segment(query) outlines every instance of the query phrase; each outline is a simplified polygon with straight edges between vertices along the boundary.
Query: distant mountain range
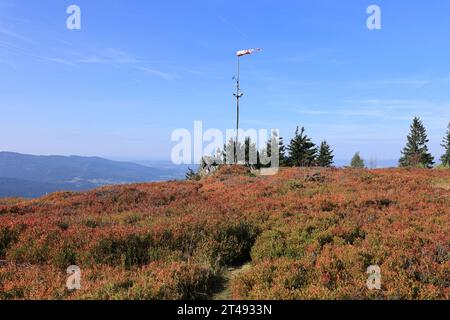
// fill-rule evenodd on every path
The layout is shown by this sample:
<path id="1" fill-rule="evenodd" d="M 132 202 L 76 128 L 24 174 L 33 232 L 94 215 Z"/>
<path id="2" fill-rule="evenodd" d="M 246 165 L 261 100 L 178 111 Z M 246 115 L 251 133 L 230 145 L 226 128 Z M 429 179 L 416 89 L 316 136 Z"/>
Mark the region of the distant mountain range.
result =
<path id="1" fill-rule="evenodd" d="M 33 198 L 57 191 L 83 191 L 106 185 L 161 181 L 183 179 L 188 168 L 187 164 L 178 166 L 169 161 L 146 160 L 138 161 L 113 161 L 97 157 L 65 156 L 43 156 L 29 155 L 10 152 L 0 152 L 0 198 L 7 197 L 18 197 Z M 375 167 L 389 167 L 398 165 L 396 160 L 382 160 L 375 163 Z M 340 167 L 349 164 L 350 160 L 336 160 L 334 164 Z M 194 169 L 198 166 L 190 166 Z"/>
<path id="2" fill-rule="evenodd" d="M 179 179 L 184 177 L 184 168 L 176 168 L 168 162 L 163 166 L 155 167 L 129 162 L 122 162 L 109 160 L 97 157 L 63 156 L 42 156 L 28 155 L 10 152 L 0 152 L 0 197 L 14 197 L 18 196 L 32 198 L 41 196 L 51 192 L 62 190 L 71 191 L 78 191 L 91 189 L 104 185 L 159 181 L 164 180 Z"/>

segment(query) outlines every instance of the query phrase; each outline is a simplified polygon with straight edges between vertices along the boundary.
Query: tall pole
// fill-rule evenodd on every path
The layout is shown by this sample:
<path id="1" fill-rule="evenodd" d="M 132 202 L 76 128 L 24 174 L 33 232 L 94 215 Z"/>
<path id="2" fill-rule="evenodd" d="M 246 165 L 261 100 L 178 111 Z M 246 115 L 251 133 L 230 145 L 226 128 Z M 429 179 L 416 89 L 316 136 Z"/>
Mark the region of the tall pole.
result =
<path id="1" fill-rule="evenodd" d="M 237 115 L 236 124 L 236 140 L 234 144 L 235 148 L 235 152 L 234 161 L 236 165 L 238 161 L 238 151 L 239 129 L 239 111 L 240 113 L 239 106 L 240 99 L 243 95 L 243 94 L 240 89 L 240 57 L 246 55 L 251 54 L 256 51 L 261 51 L 261 49 L 249 49 L 247 50 L 241 50 L 236 53 L 237 55 L 237 67 L 236 88 L 236 92 L 234 95 L 236 98 L 236 111 Z"/>
<path id="2" fill-rule="evenodd" d="M 237 157 L 238 152 L 237 147 L 238 149 L 239 129 L 239 114 L 240 110 L 239 110 L 240 90 L 240 58 L 238 55 L 237 60 L 237 71 L 236 90 L 236 112 L 237 116 L 236 121 L 236 132 L 235 151 L 235 164 L 237 164 L 237 163 L 238 155 Z"/>

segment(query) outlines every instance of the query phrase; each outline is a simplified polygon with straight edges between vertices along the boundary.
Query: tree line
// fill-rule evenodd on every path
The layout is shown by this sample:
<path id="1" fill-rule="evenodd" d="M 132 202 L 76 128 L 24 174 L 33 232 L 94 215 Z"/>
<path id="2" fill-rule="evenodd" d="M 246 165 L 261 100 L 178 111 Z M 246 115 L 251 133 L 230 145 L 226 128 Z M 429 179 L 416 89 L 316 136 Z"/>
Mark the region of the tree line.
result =
<path id="1" fill-rule="evenodd" d="M 272 159 L 272 151 L 278 151 L 278 159 L 280 167 L 309 167 L 313 166 L 326 167 L 331 167 L 334 163 L 334 158 L 333 151 L 327 141 L 323 141 L 317 146 L 306 133 L 304 127 L 297 127 L 294 136 L 288 145 L 285 145 L 283 137 L 279 137 L 275 130 L 269 139 L 261 150 L 258 149 L 255 142 L 249 137 L 245 138 L 243 143 L 240 141 L 236 143 L 235 139 L 230 139 L 226 145 L 224 145 L 223 150 L 218 150 L 214 156 L 206 157 L 202 158 L 202 166 L 208 164 L 235 163 L 237 158 L 238 163 L 250 167 L 257 169 L 269 167 L 273 164 L 262 159 Z"/>
<path id="2" fill-rule="evenodd" d="M 232 139 L 225 145 L 223 150 L 218 150 L 215 156 L 203 157 L 199 170 L 200 171 L 206 167 L 216 166 L 223 163 L 233 163 L 233 155 L 237 154 L 243 165 L 257 169 L 272 166 L 261 161 L 261 157 L 270 158 L 274 143 L 278 144 L 279 167 L 332 167 L 334 163 L 334 151 L 325 139 L 317 146 L 305 132 L 305 127 L 297 127 L 294 136 L 286 146 L 283 137 L 278 137 L 274 131 L 271 137 L 262 150 L 258 150 L 256 145 L 249 136 L 245 138 L 244 143 L 238 142 Z M 434 158 L 429 151 L 428 146 L 429 139 L 428 139 L 425 127 L 420 118 L 415 117 L 412 122 L 408 136 L 406 145 L 401 152 L 401 157 L 399 160 L 399 167 L 414 167 L 431 168 L 435 165 Z M 446 134 L 441 145 L 445 151 L 440 159 L 443 167 L 450 167 L 450 124 L 449 122 Z M 357 168 L 366 168 L 365 161 L 357 151 L 351 161 L 348 167 Z M 196 177 L 197 173 L 190 169 L 186 175 L 188 179 Z"/>
<path id="3" fill-rule="evenodd" d="M 432 168 L 435 164 L 434 158 L 429 151 L 428 146 L 429 140 L 427 136 L 426 129 L 422 121 L 419 117 L 415 117 L 410 127 L 410 132 L 407 137 L 407 143 L 401 152 L 401 156 L 398 163 L 399 167 L 411 167 Z M 450 122 L 447 127 L 447 130 L 441 145 L 444 149 L 444 153 L 440 159 L 442 168 L 450 168 Z M 352 159 L 350 166 L 358 168 L 365 168 L 365 162 L 360 156 L 358 151 Z"/>

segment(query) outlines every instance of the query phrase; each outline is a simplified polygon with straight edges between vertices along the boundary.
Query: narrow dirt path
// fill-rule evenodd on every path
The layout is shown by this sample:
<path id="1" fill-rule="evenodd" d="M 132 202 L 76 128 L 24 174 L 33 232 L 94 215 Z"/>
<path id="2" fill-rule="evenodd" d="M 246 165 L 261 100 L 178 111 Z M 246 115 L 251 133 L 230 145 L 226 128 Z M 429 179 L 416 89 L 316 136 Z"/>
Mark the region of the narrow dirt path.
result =
<path id="1" fill-rule="evenodd" d="M 244 272 L 249 269 L 251 265 L 250 263 L 247 263 L 241 266 L 232 268 L 232 267 L 228 268 L 224 275 L 223 289 L 212 296 L 213 301 L 214 300 L 231 300 L 231 281 L 243 272 Z"/>

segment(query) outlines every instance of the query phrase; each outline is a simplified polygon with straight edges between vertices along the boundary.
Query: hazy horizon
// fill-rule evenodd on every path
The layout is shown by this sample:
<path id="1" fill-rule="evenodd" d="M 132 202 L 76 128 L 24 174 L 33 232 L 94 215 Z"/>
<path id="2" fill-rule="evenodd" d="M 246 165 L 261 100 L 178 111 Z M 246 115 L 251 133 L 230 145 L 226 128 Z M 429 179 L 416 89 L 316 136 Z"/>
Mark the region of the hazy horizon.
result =
<path id="1" fill-rule="evenodd" d="M 97 157 L 109 160 L 123 162 L 130 162 L 140 164 L 145 166 L 160 165 L 165 165 L 169 164 L 176 167 L 195 166 L 195 164 L 184 164 L 178 165 L 173 163 L 171 159 L 157 158 L 143 158 L 117 157 L 113 157 L 93 155 L 66 154 L 31 154 L 12 151 L 4 150 L 0 150 L 0 153 L 3 152 L 20 153 L 18 154 L 37 156 L 58 156 L 69 157 L 73 156 L 86 157 Z M 398 159 L 380 159 L 364 157 L 364 155 L 361 155 L 367 166 L 369 166 L 371 162 L 381 168 L 395 166 L 397 166 Z M 345 159 L 334 159 L 335 165 L 339 167 L 349 165 L 351 158 Z"/>

